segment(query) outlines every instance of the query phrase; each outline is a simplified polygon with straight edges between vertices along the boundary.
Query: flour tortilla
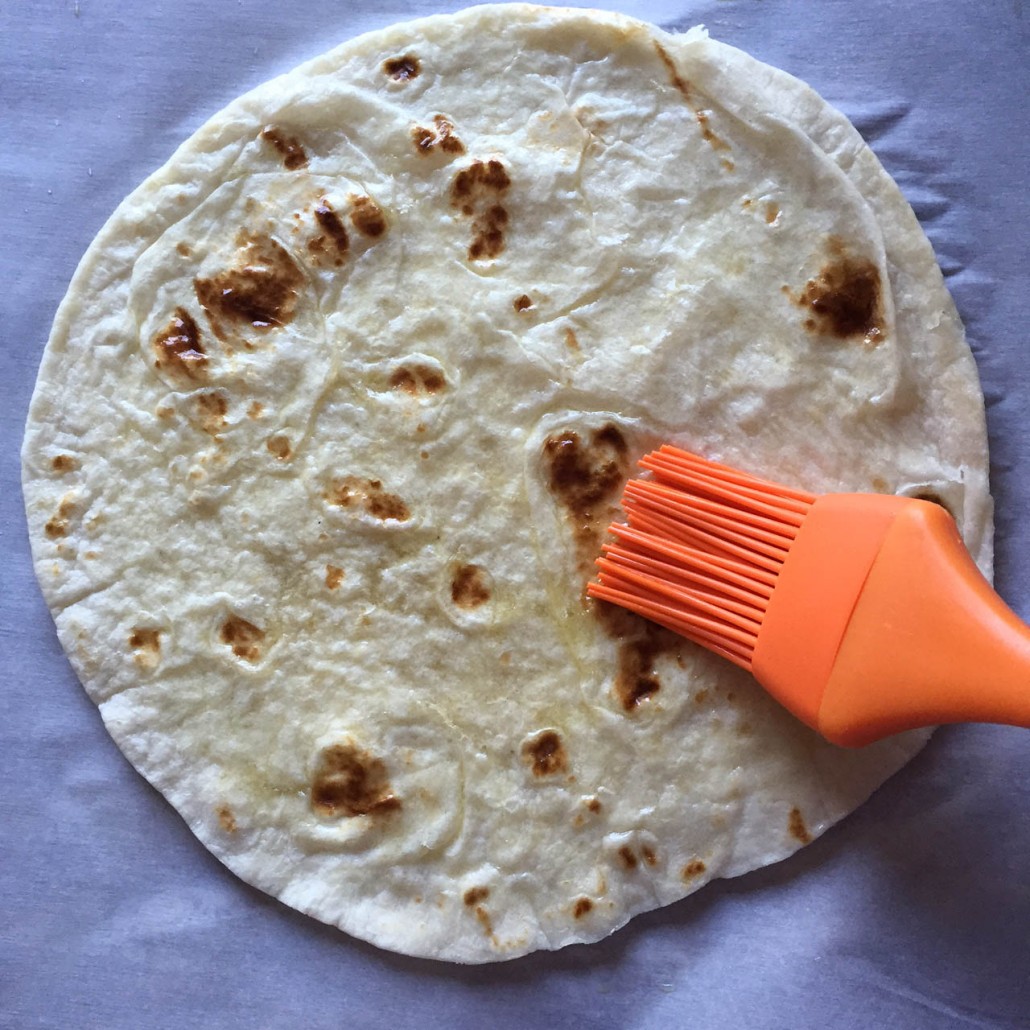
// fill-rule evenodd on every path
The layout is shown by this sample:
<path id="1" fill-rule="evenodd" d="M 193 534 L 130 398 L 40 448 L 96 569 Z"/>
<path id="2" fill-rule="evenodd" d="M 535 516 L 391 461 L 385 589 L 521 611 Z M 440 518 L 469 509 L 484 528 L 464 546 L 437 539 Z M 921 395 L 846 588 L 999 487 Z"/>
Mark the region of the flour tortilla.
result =
<path id="1" fill-rule="evenodd" d="M 635 456 L 666 439 L 811 491 L 847 489 L 933 494 L 950 508 L 982 570 L 990 571 L 991 520 L 983 407 L 973 360 L 926 238 L 901 194 L 848 122 L 802 83 L 694 30 L 675 36 L 614 14 L 508 5 L 425 19 L 363 36 L 246 95 L 210 120 L 120 206 L 84 257 L 58 315 L 42 363 L 24 442 L 24 490 L 37 572 L 64 648 L 120 749 L 180 812 L 203 844 L 242 878 L 297 908 L 389 950 L 460 962 L 485 962 L 602 938 L 638 913 L 789 855 L 858 805 L 925 742 L 917 732 L 852 753 L 827 745 L 778 708 L 747 675 L 704 652 L 583 604 L 584 577 Z M 876 293 L 840 321 L 841 269 L 871 268 Z"/>

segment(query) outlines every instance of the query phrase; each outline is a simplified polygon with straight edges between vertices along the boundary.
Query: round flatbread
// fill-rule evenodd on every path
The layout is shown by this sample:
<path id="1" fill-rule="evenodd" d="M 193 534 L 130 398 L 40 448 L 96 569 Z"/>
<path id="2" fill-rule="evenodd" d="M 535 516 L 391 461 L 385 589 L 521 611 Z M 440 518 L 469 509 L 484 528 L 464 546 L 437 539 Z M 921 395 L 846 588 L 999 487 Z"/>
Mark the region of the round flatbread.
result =
<path id="1" fill-rule="evenodd" d="M 851 753 L 828 745 L 779 709 L 749 677 L 720 659 L 618 610 L 586 604 L 583 588 L 635 458 L 664 440 L 813 491 L 848 489 L 933 495 L 951 510 L 980 566 L 989 571 L 991 528 L 983 406 L 974 364 L 929 244 L 901 194 L 847 121 L 800 82 L 694 30 L 675 36 L 617 15 L 506 4 L 413 22 L 360 37 L 241 98 L 209 121 L 119 207 L 84 257 L 55 321 L 33 399 L 24 446 L 25 495 L 37 573 L 65 650 L 118 745 L 215 855 L 241 877 L 298 909 L 390 950 L 462 962 L 484 962 L 603 937 L 637 913 L 668 904 L 706 883 L 784 858 L 854 808 L 924 743 L 920 732 Z"/>

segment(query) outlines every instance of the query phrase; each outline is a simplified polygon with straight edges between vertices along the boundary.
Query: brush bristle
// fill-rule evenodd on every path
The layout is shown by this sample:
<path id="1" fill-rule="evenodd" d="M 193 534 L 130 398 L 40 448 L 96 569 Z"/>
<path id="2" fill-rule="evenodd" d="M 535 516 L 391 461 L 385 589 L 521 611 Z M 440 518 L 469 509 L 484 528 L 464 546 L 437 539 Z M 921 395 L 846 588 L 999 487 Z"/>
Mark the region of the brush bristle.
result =
<path id="1" fill-rule="evenodd" d="M 764 480 L 667 445 L 641 459 L 640 466 L 652 473 L 653 479 L 629 481 L 622 502 L 629 523 L 609 527 L 617 543 L 605 545 L 598 562 L 599 578 L 587 588 L 591 596 L 620 605 L 666 627 L 749 669 L 758 633 L 780 569 L 804 518 L 816 496 Z"/>

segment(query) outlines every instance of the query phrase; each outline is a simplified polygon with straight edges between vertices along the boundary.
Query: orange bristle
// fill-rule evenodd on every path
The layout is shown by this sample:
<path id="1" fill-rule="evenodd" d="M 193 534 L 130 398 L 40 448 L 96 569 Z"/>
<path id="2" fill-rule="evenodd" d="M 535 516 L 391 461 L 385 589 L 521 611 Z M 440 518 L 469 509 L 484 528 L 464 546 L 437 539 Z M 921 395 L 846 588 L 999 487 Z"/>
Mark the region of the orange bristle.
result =
<path id="1" fill-rule="evenodd" d="M 749 669 L 757 636 L 782 563 L 815 496 L 769 482 L 667 445 L 639 461 L 655 478 L 628 482 L 622 501 L 629 524 L 609 527 L 618 542 L 606 545 L 598 562 L 599 579 L 587 588 L 591 596 L 620 605 L 658 623 Z"/>

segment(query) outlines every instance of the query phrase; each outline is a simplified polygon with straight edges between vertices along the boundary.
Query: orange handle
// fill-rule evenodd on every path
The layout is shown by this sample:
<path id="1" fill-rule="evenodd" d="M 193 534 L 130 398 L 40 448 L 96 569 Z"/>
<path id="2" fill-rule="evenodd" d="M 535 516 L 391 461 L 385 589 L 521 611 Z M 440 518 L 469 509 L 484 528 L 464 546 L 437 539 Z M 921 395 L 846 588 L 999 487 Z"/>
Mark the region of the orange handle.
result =
<path id="1" fill-rule="evenodd" d="M 1030 727 L 1030 629 L 1004 604 L 973 563 L 950 516 L 937 505 L 915 501 L 900 508 L 891 522 L 846 627 L 818 709 L 817 728 L 828 740 L 848 746 L 859 746 L 907 729 L 953 722 L 995 722 Z"/>

